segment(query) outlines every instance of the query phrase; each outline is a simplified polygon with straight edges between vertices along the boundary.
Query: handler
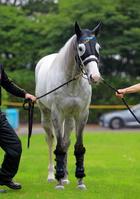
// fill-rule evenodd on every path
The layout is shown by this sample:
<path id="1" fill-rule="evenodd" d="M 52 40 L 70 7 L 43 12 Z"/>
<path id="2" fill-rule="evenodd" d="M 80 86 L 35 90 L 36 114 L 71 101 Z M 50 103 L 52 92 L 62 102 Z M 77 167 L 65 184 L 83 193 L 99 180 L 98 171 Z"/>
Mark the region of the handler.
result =
<path id="1" fill-rule="evenodd" d="M 0 146 L 5 152 L 5 154 L 3 162 L 0 169 L 0 185 L 5 185 L 10 188 L 13 189 L 20 189 L 22 188 L 20 184 L 18 183 L 13 182 L 13 178 L 16 174 L 18 170 L 20 159 L 22 151 L 21 141 L 20 140 L 16 134 L 16 133 L 7 120 L 4 113 L 1 112 L 1 109 L 0 111 Z M 10 80 L 7 75 L 2 65 L 0 65 L 0 106 L 1 104 L 1 86 L 7 91 L 14 95 L 18 97 L 31 99 L 32 101 L 36 101 L 36 97 L 28 93 L 24 90 L 19 87 Z"/>
<path id="2" fill-rule="evenodd" d="M 132 93 L 140 92 L 140 83 L 133 85 L 129 87 L 127 87 L 123 89 L 118 89 L 118 92 L 116 92 L 116 96 L 122 98 L 123 98 L 125 94 Z"/>

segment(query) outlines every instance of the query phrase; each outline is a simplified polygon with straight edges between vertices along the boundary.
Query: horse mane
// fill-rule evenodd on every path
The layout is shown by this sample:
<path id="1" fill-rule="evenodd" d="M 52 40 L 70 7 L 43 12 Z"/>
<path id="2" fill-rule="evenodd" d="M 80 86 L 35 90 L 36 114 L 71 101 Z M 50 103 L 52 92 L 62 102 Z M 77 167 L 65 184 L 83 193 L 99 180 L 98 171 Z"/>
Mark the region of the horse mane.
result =
<path id="1" fill-rule="evenodd" d="M 59 51 L 58 54 L 59 58 L 62 62 L 62 59 L 65 66 L 68 62 L 69 63 L 70 60 L 75 57 L 76 40 L 76 35 L 73 35 L 65 44 Z"/>

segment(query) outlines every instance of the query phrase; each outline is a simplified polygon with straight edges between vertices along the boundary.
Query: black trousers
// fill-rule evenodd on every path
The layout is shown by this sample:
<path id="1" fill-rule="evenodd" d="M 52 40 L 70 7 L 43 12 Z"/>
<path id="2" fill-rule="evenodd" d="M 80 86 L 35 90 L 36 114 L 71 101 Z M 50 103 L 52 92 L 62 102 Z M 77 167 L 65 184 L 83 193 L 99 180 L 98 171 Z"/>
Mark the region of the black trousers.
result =
<path id="1" fill-rule="evenodd" d="M 0 146 L 5 152 L 4 159 L 1 166 L 0 171 L 0 181 L 8 181 L 12 179 L 14 177 L 18 170 L 20 159 L 22 151 L 21 142 L 16 134 L 16 133 L 7 120 L 5 116 L 5 114 L 0 111 Z"/>

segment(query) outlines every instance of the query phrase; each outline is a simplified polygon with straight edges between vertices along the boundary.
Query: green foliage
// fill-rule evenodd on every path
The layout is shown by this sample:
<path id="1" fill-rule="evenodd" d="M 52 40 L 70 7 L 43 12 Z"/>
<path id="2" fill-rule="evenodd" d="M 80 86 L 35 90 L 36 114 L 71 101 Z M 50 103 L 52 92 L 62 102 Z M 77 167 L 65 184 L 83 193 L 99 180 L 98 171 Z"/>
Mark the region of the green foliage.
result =
<path id="1" fill-rule="evenodd" d="M 37 21 L 34 17 L 27 17 L 24 12 L 20 9 L 8 6 L 0 6 L 0 24 L 1 28 L 0 35 L 0 43 L 5 45 L 1 45 L 0 48 L 1 61 L 4 65 L 8 66 L 10 70 L 14 70 L 18 68 L 29 68 L 34 67 L 36 62 L 37 62 L 38 56 L 38 50 L 43 41 L 44 40 L 40 40 L 44 37 L 43 36 L 40 30 L 42 29 Z"/>
<path id="2" fill-rule="evenodd" d="M 34 71 L 29 70 L 25 69 L 20 69 L 22 70 L 11 71 L 13 72 L 8 72 L 8 75 L 10 79 L 20 87 L 26 90 L 26 91 L 31 93 L 34 94 L 35 86 L 35 84 Z M 17 101 L 21 101 L 21 99 L 13 96 L 9 97 L 12 99 L 10 100 Z"/>
<path id="3" fill-rule="evenodd" d="M 37 5 L 41 0 L 32 1 L 27 1 L 31 6 L 17 7 L 6 5 L 0 5 L 0 25 L 1 29 L 0 34 L 0 52 L 1 62 L 3 63 L 7 70 L 11 71 L 10 74 L 18 84 L 32 93 L 34 93 L 34 69 L 37 62 L 44 56 L 51 53 L 57 52 L 74 33 L 74 24 L 77 20 L 82 28 L 86 28 L 93 29 L 100 20 L 103 23 L 101 33 L 98 39 L 102 47 L 101 54 L 101 70 L 106 79 L 117 88 L 124 87 L 139 82 L 140 70 L 140 30 L 139 26 L 140 16 L 140 5 L 138 0 L 93 0 L 89 0 L 85 1 L 81 0 L 73 0 L 69 1 L 63 0 L 59 0 L 55 10 L 53 1 L 43 1 L 43 4 Z M 113 104 L 118 104 L 120 103 L 111 90 L 103 93 L 104 87 L 101 83 L 100 85 L 93 89 L 93 94 L 92 103 L 97 104 L 104 104 L 108 103 Z M 136 95 L 129 95 L 128 100 L 129 103 L 135 104 L 139 102 L 139 95 L 135 94 Z M 101 111 L 97 111 L 94 117 L 100 115 Z M 90 121 L 97 120 L 90 116 Z M 10 96 L 10 99 L 15 101 L 16 99 Z M 39 7 L 45 4 L 47 7 Z M 124 73 L 126 76 L 123 78 Z M 50 9 L 45 12 L 46 9 Z"/>
<path id="4" fill-rule="evenodd" d="M 28 2 L 24 5 L 22 5 L 22 8 L 26 10 L 29 15 L 30 13 L 30 15 L 36 12 L 41 13 L 50 13 L 48 12 L 57 13 L 58 11 L 58 4 L 56 3 L 52 0 L 28 0 Z"/>
<path id="5" fill-rule="evenodd" d="M 28 7 L 23 10 L 21 9 L 9 6 L 0 6 L 0 24 L 1 28 L 0 37 L 0 42 L 5 44 L 0 46 L 1 61 L 11 69 L 28 67 L 29 68 L 34 68 L 37 61 L 44 55 L 58 51 L 64 44 L 74 33 L 74 24 L 77 20 L 83 28 L 88 28 L 92 29 L 100 20 L 103 24 L 100 41 L 102 48 L 102 60 L 103 70 L 105 74 L 124 71 L 130 74 L 135 75 L 135 74 L 139 75 L 140 71 L 139 66 L 140 31 L 139 24 L 140 18 L 139 9 L 140 7 L 138 1 L 115 0 L 106 0 L 94 1 L 90 0 L 86 1 L 81 0 L 73 1 L 75 0 L 70 1 L 60 0 L 58 4 L 59 12 L 55 13 L 51 12 L 48 14 L 33 12 L 28 16 Z M 49 1 L 44 1 L 45 4 L 49 6 Z M 30 1 L 28 3 L 36 3 L 40 1 L 34 2 Z M 34 11 L 35 8 L 31 6 Z M 54 4 L 51 0 L 50 3 Z"/>

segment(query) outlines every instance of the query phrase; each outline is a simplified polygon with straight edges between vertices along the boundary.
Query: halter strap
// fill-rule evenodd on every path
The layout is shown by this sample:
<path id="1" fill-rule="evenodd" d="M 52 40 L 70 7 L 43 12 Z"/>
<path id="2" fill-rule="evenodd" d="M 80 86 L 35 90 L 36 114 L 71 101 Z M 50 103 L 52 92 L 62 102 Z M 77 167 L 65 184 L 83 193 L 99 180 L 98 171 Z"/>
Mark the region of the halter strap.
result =
<path id="1" fill-rule="evenodd" d="M 85 65 L 92 61 L 95 61 L 97 64 L 98 66 L 99 60 L 95 58 L 90 58 L 84 61 L 83 62 L 84 66 Z"/>

